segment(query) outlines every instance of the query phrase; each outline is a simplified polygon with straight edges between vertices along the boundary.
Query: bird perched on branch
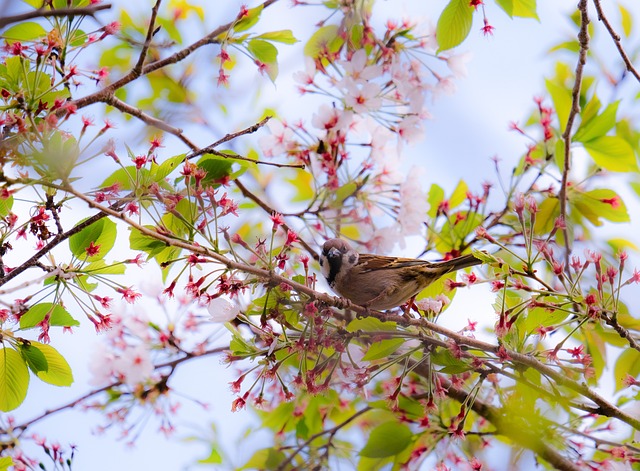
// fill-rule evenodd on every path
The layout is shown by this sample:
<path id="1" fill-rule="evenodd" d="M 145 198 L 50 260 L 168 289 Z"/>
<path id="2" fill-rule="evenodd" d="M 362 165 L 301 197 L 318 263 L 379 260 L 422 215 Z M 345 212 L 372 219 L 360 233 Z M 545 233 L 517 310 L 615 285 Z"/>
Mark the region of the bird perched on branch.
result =
<path id="1" fill-rule="evenodd" d="M 430 262 L 418 259 L 404 258 L 357 253 L 346 240 L 335 238 L 325 242 L 320 257 L 321 270 L 332 289 L 355 304 L 377 310 L 391 309 L 408 301 L 433 282 L 445 274 L 482 263 L 482 261 L 471 254 L 439 262 Z"/>

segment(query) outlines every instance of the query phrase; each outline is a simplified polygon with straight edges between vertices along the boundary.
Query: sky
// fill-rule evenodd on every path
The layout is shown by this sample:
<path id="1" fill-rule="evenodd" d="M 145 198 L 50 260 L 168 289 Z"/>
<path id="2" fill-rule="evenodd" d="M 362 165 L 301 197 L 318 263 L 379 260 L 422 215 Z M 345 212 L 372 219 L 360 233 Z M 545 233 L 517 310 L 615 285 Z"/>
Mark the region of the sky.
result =
<path id="1" fill-rule="evenodd" d="M 534 96 L 544 95 L 544 77 L 551 74 L 553 61 L 548 52 L 550 46 L 569 36 L 573 31 L 564 13 L 577 3 L 539 0 L 539 21 L 524 19 L 509 20 L 493 3 L 487 7 L 487 15 L 495 30 L 493 37 L 482 36 L 480 18 L 476 18 L 471 35 L 458 51 L 471 51 L 472 58 L 468 65 L 468 77 L 457 82 L 457 92 L 451 96 L 441 97 L 433 105 L 423 141 L 405 149 L 405 171 L 416 163 L 427 168 L 426 179 L 451 190 L 460 178 L 476 182 L 495 179 L 491 158 L 497 156 L 505 161 L 505 168 L 518 159 L 525 150 L 527 142 L 508 129 L 510 121 L 523 121 L 531 110 Z M 186 397 L 201 397 L 204 390 L 212 406 L 205 411 L 184 398 L 176 435 L 168 440 L 156 433 L 157 424 L 151 419 L 133 447 L 129 447 L 112 432 L 96 437 L 95 424 L 104 422 L 97 414 L 74 411 L 54 415 L 37 426 L 35 432 L 79 445 L 74 469 L 100 471 L 119 469 L 153 469 L 172 470 L 195 469 L 189 466 L 196 459 L 205 457 L 208 449 L 201 444 L 184 441 L 188 435 L 210 435 L 209 421 L 217 422 L 218 437 L 227 450 L 234 450 L 235 466 L 249 458 L 248 452 L 265 437 L 256 432 L 250 436 L 248 445 L 237 447 L 251 418 L 251 411 L 229 412 L 234 397 L 227 384 L 236 377 L 211 356 L 179 369 L 172 381 Z M 275 107 L 282 116 L 294 120 L 309 109 L 296 93 L 290 75 L 302 68 L 301 49 L 309 30 L 308 23 L 290 21 L 289 1 L 265 11 L 264 30 L 291 28 L 302 43 L 281 54 L 280 76 L 276 87 L 264 80 L 260 101 L 267 106 Z M 72 389 L 53 388 L 33 380 L 27 400 L 15 415 L 24 419 L 41 413 L 43 409 L 72 400 L 84 391 L 88 380 L 87 357 L 100 339 L 87 329 L 88 335 L 52 336 L 52 342 L 71 363 L 77 382 Z M 377 2 L 374 17 L 378 21 L 388 15 L 397 18 L 406 13 L 412 17 L 436 18 L 446 1 L 401 1 L 387 0 Z M 466 324 L 466 313 L 473 304 L 490 306 L 489 297 L 479 302 L 476 293 L 460 292 L 448 314 L 452 328 L 458 323 Z M 232 18 L 235 8 L 221 14 L 216 4 L 216 12 L 206 12 L 209 26 L 220 17 L 222 22 Z M 241 126 L 250 124 L 254 116 L 235 116 L 231 118 Z M 640 16 L 640 4 L 631 0 L 627 6 Z M 239 77 L 238 81 L 250 86 L 255 77 Z M 212 137 L 196 133 L 196 137 L 207 143 Z M 133 273 L 133 277 L 147 277 L 146 273 Z M 176 146 L 175 153 L 185 151 Z M 310 9 L 305 15 L 313 15 L 314 11 Z"/>

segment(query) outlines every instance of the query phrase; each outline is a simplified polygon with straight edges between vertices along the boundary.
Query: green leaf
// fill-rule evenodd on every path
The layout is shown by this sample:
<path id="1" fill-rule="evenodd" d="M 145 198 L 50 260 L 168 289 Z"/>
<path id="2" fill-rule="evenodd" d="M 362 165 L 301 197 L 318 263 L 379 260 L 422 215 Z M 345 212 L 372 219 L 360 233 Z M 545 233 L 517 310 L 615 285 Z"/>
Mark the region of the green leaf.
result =
<path id="1" fill-rule="evenodd" d="M 27 393 L 29 382 L 29 371 L 26 363 L 17 351 L 6 347 L 0 350 L 0 410 L 6 412 L 17 408 L 24 400 Z"/>
<path id="2" fill-rule="evenodd" d="M 440 205 L 445 198 L 445 194 L 444 190 L 440 186 L 436 184 L 432 184 L 430 188 L 428 196 L 429 208 L 428 214 L 431 218 L 435 218 Z"/>
<path id="3" fill-rule="evenodd" d="M 465 181 L 460 180 L 451 195 L 449 199 L 449 208 L 451 209 L 455 208 L 467 200 L 467 196 L 469 191 L 469 188 Z"/>
<path id="4" fill-rule="evenodd" d="M 217 180 L 220 180 L 230 175 L 232 170 L 233 160 L 230 158 L 226 158 L 210 154 L 206 154 L 197 162 L 197 166 L 203 168 L 207 173 L 205 177 L 202 181 L 203 185 L 211 184 Z"/>
<path id="5" fill-rule="evenodd" d="M 596 189 L 586 192 L 572 191 L 569 196 L 572 203 L 589 221 L 598 226 L 601 224 L 599 218 L 603 218 L 613 222 L 628 222 L 630 218 L 623 200 L 613 190 L 607 189 Z"/>
<path id="6" fill-rule="evenodd" d="M 101 260 L 112 249 L 115 244 L 117 233 L 117 228 L 116 223 L 105 217 L 91 224 L 69 238 L 69 247 L 74 256 L 81 259 L 94 260 Z M 88 257 L 86 250 L 92 242 L 96 246 L 100 246 L 98 254 Z"/>
<path id="7" fill-rule="evenodd" d="M 614 371 L 615 391 L 617 392 L 626 387 L 624 381 L 628 374 L 635 378 L 640 374 L 640 352 L 631 348 L 625 348 L 617 359 L 615 364 Z"/>
<path id="8" fill-rule="evenodd" d="M 33 371 L 41 380 L 49 384 L 57 386 L 70 386 L 74 381 L 72 372 L 70 367 L 65 359 L 56 349 L 49 345 L 34 341 L 31 341 L 27 349 L 37 351 L 46 358 L 47 368 L 44 370 Z"/>
<path id="9" fill-rule="evenodd" d="M 132 227 L 129 239 L 130 249 L 140 251 L 147 253 L 151 257 L 157 255 L 167 247 L 166 243 L 142 233 L 138 230 Z M 146 228 L 153 230 L 155 230 L 154 226 L 147 225 Z"/>
<path id="10" fill-rule="evenodd" d="M 245 31 L 249 29 L 255 25 L 258 21 L 261 13 L 263 9 L 263 4 L 256 7 L 249 9 L 246 15 L 235 24 L 233 28 L 235 32 L 240 32 Z"/>
<path id="11" fill-rule="evenodd" d="M 47 359 L 43 353 L 39 349 L 32 347 L 31 342 L 23 344 L 18 344 L 18 350 L 21 355 L 25 361 L 30 370 L 35 374 L 42 371 L 47 371 L 48 367 L 48 363 Z"/>
<path id="12" fill-rule="evenodd" d="M 32 41 L 47 36 L 47 31 L 39 23 L 33 22 L 23 22 L 7 29 L 2 35 L 7 41 L 10 44 L 15 41 Z"/>
<path id="13" fill-rule="evenodd" d="M 607 108 L 600 114 L 590 119 L 586 120 L 583 113 L 583 121 L 573 137 L 573 140 L 579 142 L 584 142 L 599 138 L 607 134 L 616 124 L 616 117 L 619 101 L 617 101 L 607 106 Z"/>
<path id="14" fill-rule="evenodd" d="M 222 457 L 219 452 L 215 449 L 212 449 L 211 452 L 207 458 L 201 459 L 196 462 L 199 464 L 222 464 L 223 462 Z"/>
<path id="15" fill-rule="evenodd" d="M 133 165 L 132 165 L 117 170 L 103 181 L 99 188 L 106 188 L 115 184 L 119 184 L 119 189 L 124 190 L 132 190 L 136 184 L 137 181 L 146 182 L 149 178 L 149 170 L 145 168 L 138 169 Z"/>
<path id="16" fill-rule="evenodd" d="M 437 371 L 448 374 L 457 374 L 462 373 L 471 369 L 471 366 L 467 364 L 464 360 L 456 358 L 449 349 L 439 348 L 431 353 L 431 359 L 434 365 L 437 365 L 444 367 Z"/>
<path id="17" fill-rule="evenodd" d="M 167 159 L 159 165 L 154 163 L 151 164 L 151 168 L 150 173 L 153 180 L 157 182 L 163 180 L 175 170 L 185 159 L 186 154 L 181 154 Z"/>
<path id="18" fill-rule="evenodd" d="M 8 456 L 3 456 L 5 457 L 0 457 L 0 471 L 6 471 L 10 468 L 9 467 L 14 465 L 13 459 L 12 458 Z"/>
<path id="19" fill-rule="evenodd" d="M 94 261 L 89 264 L 84 266 L 82 270 L 83 273 L 94 275 L 99 274 L 104 274 L 117 275 L 124 274 L 126 270 L 125 265 L 121 263 L 108 264 L 104 259 L 100 259 Z"/>
<path id="20" fill-rule="evenodd" d="M 626 37 L 629 37 L 632 31 L 632 17 L 629 12 L 622 4 L 618 3 L 618 7 L 621 15 L 621 22 L 623 31 Z"/>
<path id="21" fill-rule="evenodd" d="M 559 198 L 546 198 L 538 207 L 538 213 L 536 214 L 536 218 L 533 230 L 536 235 L 541 235 L 550 233 L 554 229 L 555 222 L 560 213 L 560 205 Z"/>
<path id="22" fill-rule="evenodd" d="M 346 330 L 349 332 L 355 332 L 360 331 L 373 332 L 396 331 L 397 329 L 397 324 L 394 322 L 388 322 L 390 321 L 383 322 L 376 318 L 372 317 L 365 317 L 361 318 L 357 318 L 353 320 L 347 325 Z"/>
<path id="23" fill-rule="evenodd" d="M 637 160 L 633 149 L 627 141 L 618 136 L 602 136 L 600 137 L 583 143 L 585 149 L 593 159 L 597 165 L 607 170 L 615 172 L 638 172 L 638 167 Z"/>
<path id="24" fill-rule="evenodd" d="M 364 361 L 370 361 L 379 359 L 387 357 L 393 353 L 401 346 L 405 343 L 405 339 L 401 338 L 391 338 L 372 343 L 368 349 L 367 352 L 362 359 Z"/>
<path id="25" fill-rule="evenodd" d="M 565 87 L 560 85 L 553 81 L 547 79 L 545 82 L 546 83 L 546 87 L 552 99 L 555 111 L 558 117 L 559 124 L 561 132 L 565 129 L 572 104 L 571 92 Z"/>
<path id="26" fill-rule="evenodd" d="M 9 195 L 7 198 L 0 198 L 0 218 L 4 218 L 5 217 L 10 213 L 13 206 L 14 200 L 13 196 Z"/>
<path id="27" fill-rule="evenodd" d="M 49 325 L 54 326 L 71 327 L 79 325 L 79 322 L 72 317 L 66 310 L 59 305 L 46 302 L 48 303 L 40 303 L 33 306 L 20 318 L 20 327 L 23 329 L 33 328 L 44 319 L 47 314 L 50 314 Z"/>
<path id="28" fill-rule="evenodd" d="M 292 178 L 285 178 L 285 180 L 295 188 L 295 193 L 290 202 L 303 202 L 312 200 L 315 195 L 313 175 L 306 170 L 294 169 Z"/>
<path id="29" fill-rule="evenodd" d="M 277 31 L 269 32 L 256 36 L 256 38 L 262 39 L 270 41 L 280 42 L 286 44 L 293 44 L 299 42 L 293 35 L 292 30 L 281 30 Z"/>
<path id="30" fill-rule="evenodd" d="M 496 3 L 511 17 L 518 17 L 538 19 L 536 8 L 536 0 L 496 0 Z"/>
<path id="31" fill-rule="evenodd" d="M 436 31 L 436 36 L 439 47 L 438 52 L 446 51 L 462 43 L 469 33 L 471 29 L 474 9 L 468 0 L 450 0 L 448 4 L 443 11 L 438 20 Z"/>
<path id="32" fill-rule="evenodd" d="M 268 64 L 275 63 L 277 60 L 278 51 L 276 47 L 272 44 L 266 41 L 257 39 L 253 39 L 248 42 L 247 48 L 254 58 L 259 61 Z"/>
<path id="33" fill-rule="evenodd" d="M 334 205 L 341 206 L 347 198 L 354 195 L 358 190 L 358 186 L 355 182 L 351 181 L 346 183 L 334 192 L 335 198 Z"/>
<path id="34" fill-rule="evenodd" d="M 383 458 L 396 455 L 405 449 L 410 445 L 413 434 L 407 425 L 393 421 L 389 421 L 380 425 L 373 429 L 365 446 L 360 452 L 361 456 L 369 458 Z"/>
<path id="35" fill-rule="evenodd" d="M 35 166 L 35 170 L 43 177 L 54 180 L 61 180 L 66 181 L 75 167 L 80 153 L 80 149 L 77 141 L 73 136 L 65 134 L 59 131 L 55 131 L 46 138 L 42 140 L 42 151 L 33 152 L 34 161 L 39 165 Z"/>
<path id="36" fill-rule="evenodd" d="M 331 52 L 335 52 L 341 48 L 343 41 L 339 34 L 338 25 L 326 25 L 316 30 L 304 47 L 304 55 L 316 59 L 328 51 Z"/>
<path id="37" fill-rule="evenodd" d="M 241 470 L 246 469 L 275 470 L 286 459 L 286 455 L 281 451 L 271 448 L 267 448 L 256 451 L 246 464 L 240 468 Z"/>
<path id="38" fill-rule="evenodd" d="M 531 333 L 540 326 L 545 327 L 554 326 L 563 322 L 569 315 L 566 311 L 558 310 L 549 310 L 542 307 L 534 307 L 536 308 L 529 309 L 526 317 L 525 324 L 526 332 Z"/>

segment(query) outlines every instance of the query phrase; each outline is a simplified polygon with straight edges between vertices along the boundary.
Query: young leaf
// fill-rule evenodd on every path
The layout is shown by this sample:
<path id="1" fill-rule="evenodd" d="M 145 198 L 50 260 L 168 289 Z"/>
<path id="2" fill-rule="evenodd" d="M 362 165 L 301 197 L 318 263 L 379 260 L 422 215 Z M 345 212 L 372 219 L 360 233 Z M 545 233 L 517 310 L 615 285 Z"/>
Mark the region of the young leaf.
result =
<path id="1" fill-rule="evenodd" d="M 607 170 L 615 172 L 638 172 L 638 167 L 637 160 L 633 149 L 627 141 L 618 136 L 602 136 L 583 143 L 585 148 L 597 165 Z"/>
<path id="2" fill-rule="evenodd" d="M 573 140 L 580 142 L 586 142 L 598 138 L 607 134 L 616 124 L 616 117 L 619 101 L 612 103 L 600 114 L 582 122 L 573 138 Z"/>
<path id="3" fill-rule="evenodd" d="M 538 16 L 536 10 L 536 0 L 496 0 L 496 3 L 511 17 L 533 18 L 538 20 Z"/>
<path id="4" fill-rule="evenodd" d="M 281 30 L 279 31 L 268 32 L 255 37 L 257 38 L 270 41 L 280 42 L 286 44 L 293 44 L 299 41 L 293 36 L 292 30 Z"/>
<path id="5" fill-rule="evenodd" d="M 0 350 L 0 410 L 6 412 L 15 409 L 24 401 L 27 393 L 29 381 L 29 371 L 25 361 L 18 352 L 13 349 L 5 347 Z"/>
<path id="6" fill-rule="evenodd" d="M 23 22 L 9 28 L 2 33 L 2 37 L 6 39 L 8 44 L 10 44 L 16 41 L 32 41 L 47 35 L 47 31 L 39 24 L 35 22 Z"/>
<path id="7" fill-rule="evenodd" d="M 7 198 L 0 198 L 0 218 L 4 218 L 5 217 L 10 213 L 13 206 L 14 200 L 13 196 L 9 195 Z"/>
<path id="8" fill-rule="evenodd" d="M 71 369 L 64 357 L 55 349 L 49 345 L 34 341 L 31 341 L 27 349 L 31 350 L 35 350 L 45 357 L 47 364 L 46 370 L 34 371 L 37 377 L 46 383 L 57 386 L 70 386 L 74 381 Z"/>
<path id="9" fill-rule="evenodd" d="M 263 9 L 263 4 L 256 7 L 249 9 L 243 18 L 238 21 L 234 26 L 234 32 L 240 32 L 245 31 L 249 29 L 255 25 L 258 21 L 261 13 Z"/>
<path id="10" fill-rule="evenodd" d="M 552 99 L 559 123 L 560 129 L 562 132 L 566 126 L 572 104 L 572 100 L 570 92 L 566 87 L 560 85 L 554 81 L 546 80 L 546 87 Z"/>
<path id="11" fill-rule="evenodd" d="M 21 344 L 18 345 L 18 351 L 22 356 L 30 370 L 35 374 L 42 371 L 47 371 L 48 367 L 47 359 L 43 353 L 38 349 L 32 347 L 31 342 L 27 343 Z"/>
<path id="12" fill-rule="evenodd" d="M 379 359 L 387 357 L 396 351 L 399 347 L 403 345 L 406 339 L 400 338 L 392 338 L 379 341 L 371 344 L 366 353 L 362 359 L 364 361 L 370 361 Z"/>
<path id="13" fill-rule="evenodd" d="M 183 162 L 185 158 L 185 154 L 181 154 L 167 159 L 159 165 L 154 163 L 151 164 L 151 169 L 150 174 L 154 181 L 158 182 L 165 179 L 169 175 Z"/>
<path id="14" fill-rule="evenodd" d="M 326 51 L 335 52 L 341 47 L 342 41 L 338 32 L 338 25 L 327 25 L 320 28 L 313 34 L 304 47 L 304 55 L 316 59 L 322 55 Z"/>
<path id="15" fill-rule="evenodd" d="M 625 378 L 629 375 L 635 378 L 640 374 L 640 354 L 638 351 L 631 348 L 625 348 L 616 361 L 614 371 L 615 391 L 618 392 L 625 386 L 624 383 Z"/>
<path id="16" fill-rule="evenodd" d="M 266 448 L 256 451 L 254 454 L 245 465 L 240 468 L 241 470 L 248 469 L 262 469 L 269 470 L 276 469 L 286 458 L 285 454 L 281 451 L 274 448 Z"/>
<path id="17" fill-rule="evenodd" d="M 66 310 L 59 305 L 55 305 L 52 303 L 47 302 L 45 303 L 40 303 L 33 306 L 20 318 L 20 328 L 25 329 L 33 328 L 44 319 L 47 314 L 50 314 L 49 325 L 54 326 L 71 327 L 79 325 L 79 322 L 72 317 Z"/>
<path id="18" fill-rule="evenodd" d="M 6 471 L 10 468 L 9 467 L 14 465 L 13 459 L 12 458 L 8 456 L 3 456 L 5 457 L 0 457 L 0 471 Z"/>
<path id="19" fill-rule="evenodd" d="M 112 249 L 115 243 L 117 232 L 116 223 L 107 218 L 102 218 L 69 237 L 69 247 L 74 256 L 80 259 L 95 260 L 103 259 L 106 254 Z M 95 255 L 91 255 L 87 253 L 86 249 L 90 247 L 92 242 L 95 248 L 99 247 Z"/>
<path id="20" fill-rule="evenodd" d="M 620 11 L 621 17 L 621 22 L 624 33 L 626 37 L 630 36 L 632 29 L 632 17 L 628 10 L 621 4 L 617 4 Z"/>
<path id="21" fill-rule="evenodd" d="M 405 449 L 410 445 L 413 434 L 407 425 L 393 421 L 389 421 L 380 425 L 373 429 L 365 446 L 360 452 L 361 456 L 369 458 L 383 458 L 396 455 Z"/>
<path id="22" fill-rule="evenodd" d="M 446 51 L 462 43 L 469 33 L 471 28 L 473 16 L 473 8 L 468 0 L 450 0 L 448 4 L 443 11 L 438 20 L 436 31 L 436 35 L 439 47 L 438 52 Z"/>

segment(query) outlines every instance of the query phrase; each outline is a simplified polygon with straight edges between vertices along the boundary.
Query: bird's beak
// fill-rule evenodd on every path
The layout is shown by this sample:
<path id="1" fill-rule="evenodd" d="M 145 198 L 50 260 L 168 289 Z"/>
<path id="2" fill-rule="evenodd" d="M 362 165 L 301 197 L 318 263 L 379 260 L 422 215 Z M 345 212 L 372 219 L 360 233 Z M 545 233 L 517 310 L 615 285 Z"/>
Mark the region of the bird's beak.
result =
<path id="1" fill-rule="evenodd" d="M 328 255 L 329 258 L 336 258 L 340 257 L 341 253 L 340 254 L 340 250 L 334 247 L 329 250 Z"/>

